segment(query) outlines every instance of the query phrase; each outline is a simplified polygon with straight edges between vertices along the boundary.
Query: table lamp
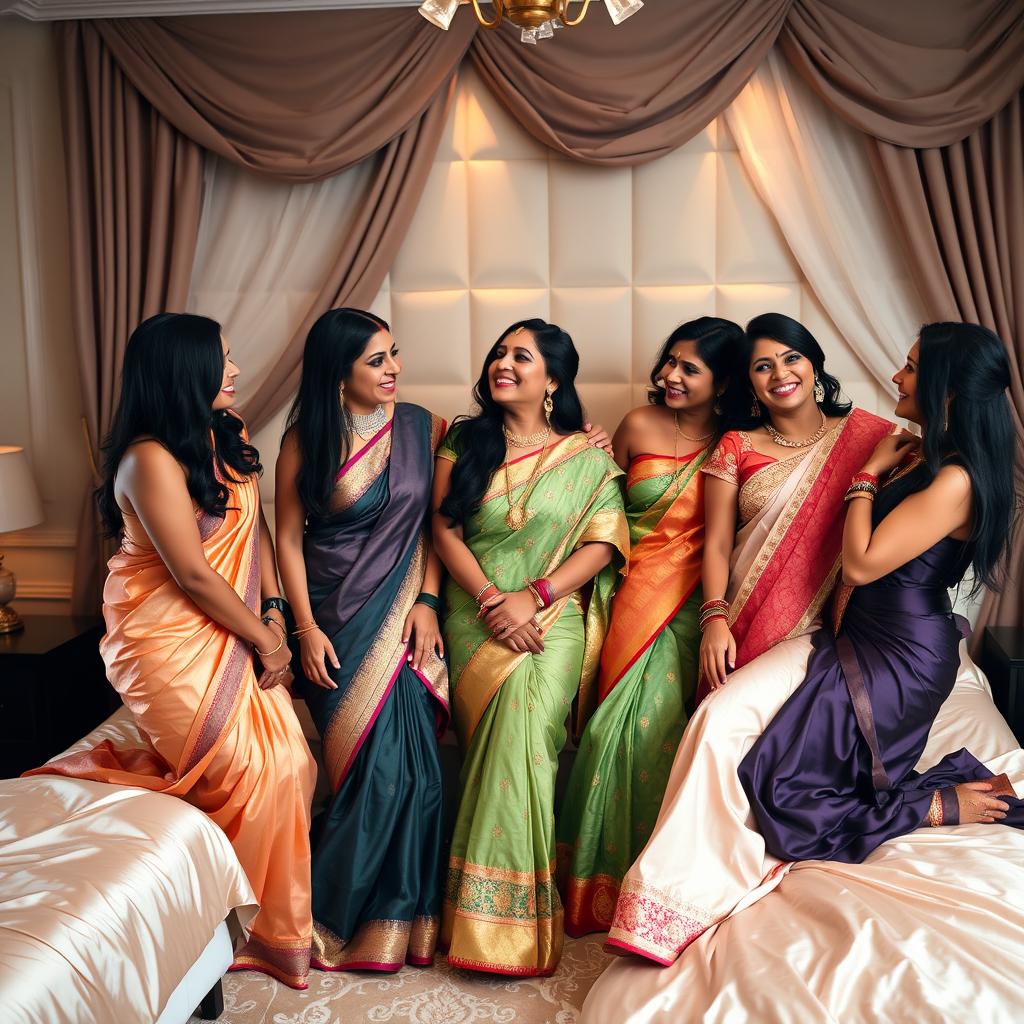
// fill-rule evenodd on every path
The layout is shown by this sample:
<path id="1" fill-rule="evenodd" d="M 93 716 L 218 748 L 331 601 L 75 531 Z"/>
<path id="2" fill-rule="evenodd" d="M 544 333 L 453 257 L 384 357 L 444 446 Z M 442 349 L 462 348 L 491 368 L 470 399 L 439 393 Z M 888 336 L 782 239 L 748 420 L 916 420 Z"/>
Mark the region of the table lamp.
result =
<path id="1" fill-rule="evenodd" d="M 30 527 L 43 521 L 42 504 L 23 448 L 14 446 L 0 446 L 0 534 Z M 19 615 L 8 605 L 14 598 L 16 590 L 16 581 L 13 573 L 3 568 L 3 555 L 0 553 L 0 634 L 11 633 L 24 627 Z"/>

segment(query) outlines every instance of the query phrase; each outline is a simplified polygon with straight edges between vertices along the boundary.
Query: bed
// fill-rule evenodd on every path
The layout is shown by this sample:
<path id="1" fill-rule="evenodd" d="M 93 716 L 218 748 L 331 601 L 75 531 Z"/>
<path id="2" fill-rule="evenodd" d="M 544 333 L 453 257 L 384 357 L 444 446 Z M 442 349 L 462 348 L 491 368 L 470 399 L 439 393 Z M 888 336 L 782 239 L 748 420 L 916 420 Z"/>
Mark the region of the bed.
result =
<path id="1" fill-rule="evenodd" d="M 590 991 L 583 1010 L 583 1024 L 637 1024 L 654 1021 L 753 1022 L 760 1024 L 861 1024 L 983 1021 L 987 1024 L 1018 1024 L 1024 1018 L 1020 980 L 1024 975 L 1024 829 L 979 824 L 917 831 L 883 844 L 862 864 L 816 861 L 798 862 L 765 881 L 755 902 L 745 901 L 732 916 L 703 934 L 669 967 L 663 968 L 629 957 L 615 960 Z M 931 766 L 944 754 L 965 745 L 996 773 L 1005 771 L 1018 794 L 1024 794 L 1024 753 L 992 702 L 988 683 L 963 650 L 956 686 L 938 714 L 919 768 Z"/>
<path id="2" fill-rule="evenodd" d="M 139 789 L 66 778 L 42 776 L 0 781 L 0 1019 L 25 1024 L 81 1024 L 85 1022 L 183 1024 L 216 985 L 231 962 L 234 939 L 257 911 L 254 895 L 226 837 L 205 815 L 180 799 Z M 144 743 L 127 711 L 122 709 L 69 750 L 86 749 L 105 739 L 137 746 Z M 204 1017 L 220 1013 L 215 996 L 203 1004 Z"/>

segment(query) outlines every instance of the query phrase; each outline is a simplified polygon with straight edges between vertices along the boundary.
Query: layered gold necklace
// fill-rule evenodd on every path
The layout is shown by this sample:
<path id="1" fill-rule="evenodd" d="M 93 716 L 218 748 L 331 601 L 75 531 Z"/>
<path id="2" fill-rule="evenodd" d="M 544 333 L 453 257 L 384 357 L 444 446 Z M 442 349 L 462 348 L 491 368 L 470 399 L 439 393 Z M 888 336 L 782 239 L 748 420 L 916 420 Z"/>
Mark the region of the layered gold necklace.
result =
<path id="1" fill-rule="evenodd" d="M 525 526 L 530 518 L 526 506 L 547 455 L 547 445 L 551 432 L 550 425 L 544 430 L 525 436 L 516 435 L 503 425 L 503 431 L 509 447 L 524 448 L 533 448 L 540 445 L 541 450 L 537 455 L 534 467 L 517 501 L 513 501 L 513 491 L 509 469 L 509 461 L 506 457 L 504 468 L 509 510 L 505 518 L 508 527 L 512 530 L 518 530 Z"/>
<path id="2" fill-rule="evenodd" d="M 785 437 L 766 420 L 764 424 L 766 430 L 776 444 L 783 447 L 796 449 L 808 447 L 822 438 L 826 431 L 828 422 L 824 413 L 819 409 L 821 417 L 821 425 L 811 436 L 800 440 L 791 440 Z"/>

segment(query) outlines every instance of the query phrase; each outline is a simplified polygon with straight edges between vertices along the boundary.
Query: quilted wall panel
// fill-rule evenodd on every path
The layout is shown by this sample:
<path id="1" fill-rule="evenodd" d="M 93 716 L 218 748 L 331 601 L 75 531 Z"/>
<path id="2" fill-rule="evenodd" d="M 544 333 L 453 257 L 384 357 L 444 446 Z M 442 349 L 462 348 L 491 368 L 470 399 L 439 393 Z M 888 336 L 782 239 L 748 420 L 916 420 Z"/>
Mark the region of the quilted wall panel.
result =
<path id="1" fill-rule="evenodd" d="M 635 170 L 583 166 L 551 153 L 518 126 L 470 71 L 463 75 L 444 138 L 411 229 L 373 309 L 391 322 L 404 365 L 399 394 L 449 418 L 467 410 L 483 355 L 501 331 L 514 320 L 539 315 L 569 330 L 581 354 L 580 390 L 591 417 L 612 431 L 628 408 L 643 402 L 650 365 L 663 338 L 681 322 L 708 313 L 744 323 L 760 311 L 780 311 L 802 320 L 825 347 L 829 369 L 840 378 L 850 399 L 872 411 L 891 413 L 892 403 L 837 331 L 808 286 L 772 216 L 755 191 L 721 118 L 677 152 Z M 267 466 L 273 465 L 285 410 L 255 438 Z M 272 499 L 272 473 L 264 477 L 264 500 Z"/>

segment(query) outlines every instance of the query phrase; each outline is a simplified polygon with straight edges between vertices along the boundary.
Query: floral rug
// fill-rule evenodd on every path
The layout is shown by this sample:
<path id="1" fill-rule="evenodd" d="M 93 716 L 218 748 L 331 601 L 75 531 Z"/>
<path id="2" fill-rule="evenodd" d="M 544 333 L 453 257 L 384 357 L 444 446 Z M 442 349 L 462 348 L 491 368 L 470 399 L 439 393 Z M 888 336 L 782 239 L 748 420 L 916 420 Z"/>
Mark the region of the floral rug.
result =
<path id="1" fill-rule="evenodd" d="M 255 972 L 233 972 L 223 978 L 224 1010 L 217 1024 L 355 1024 L 362 1021 L 401 1024 L 468 1024 L 487 1021 L 496 1024 L 575 1024 L 579 1019 L 580 1009 L 589 989 L 611 959 L 602 949 L 603 935 L 594 935 L 578 940 L 566 939 L 561 965 L 551 977 L 522 979 L 483 975 L 451 968 L 440 955 L 433 968 L 405 967 L 395 975 L 345 972 L 332 973 L 312 971 L 308 991 L 296 992 L 266 976 Z M 188 1024 L 203 1024 L 194 1016 Z"/>

